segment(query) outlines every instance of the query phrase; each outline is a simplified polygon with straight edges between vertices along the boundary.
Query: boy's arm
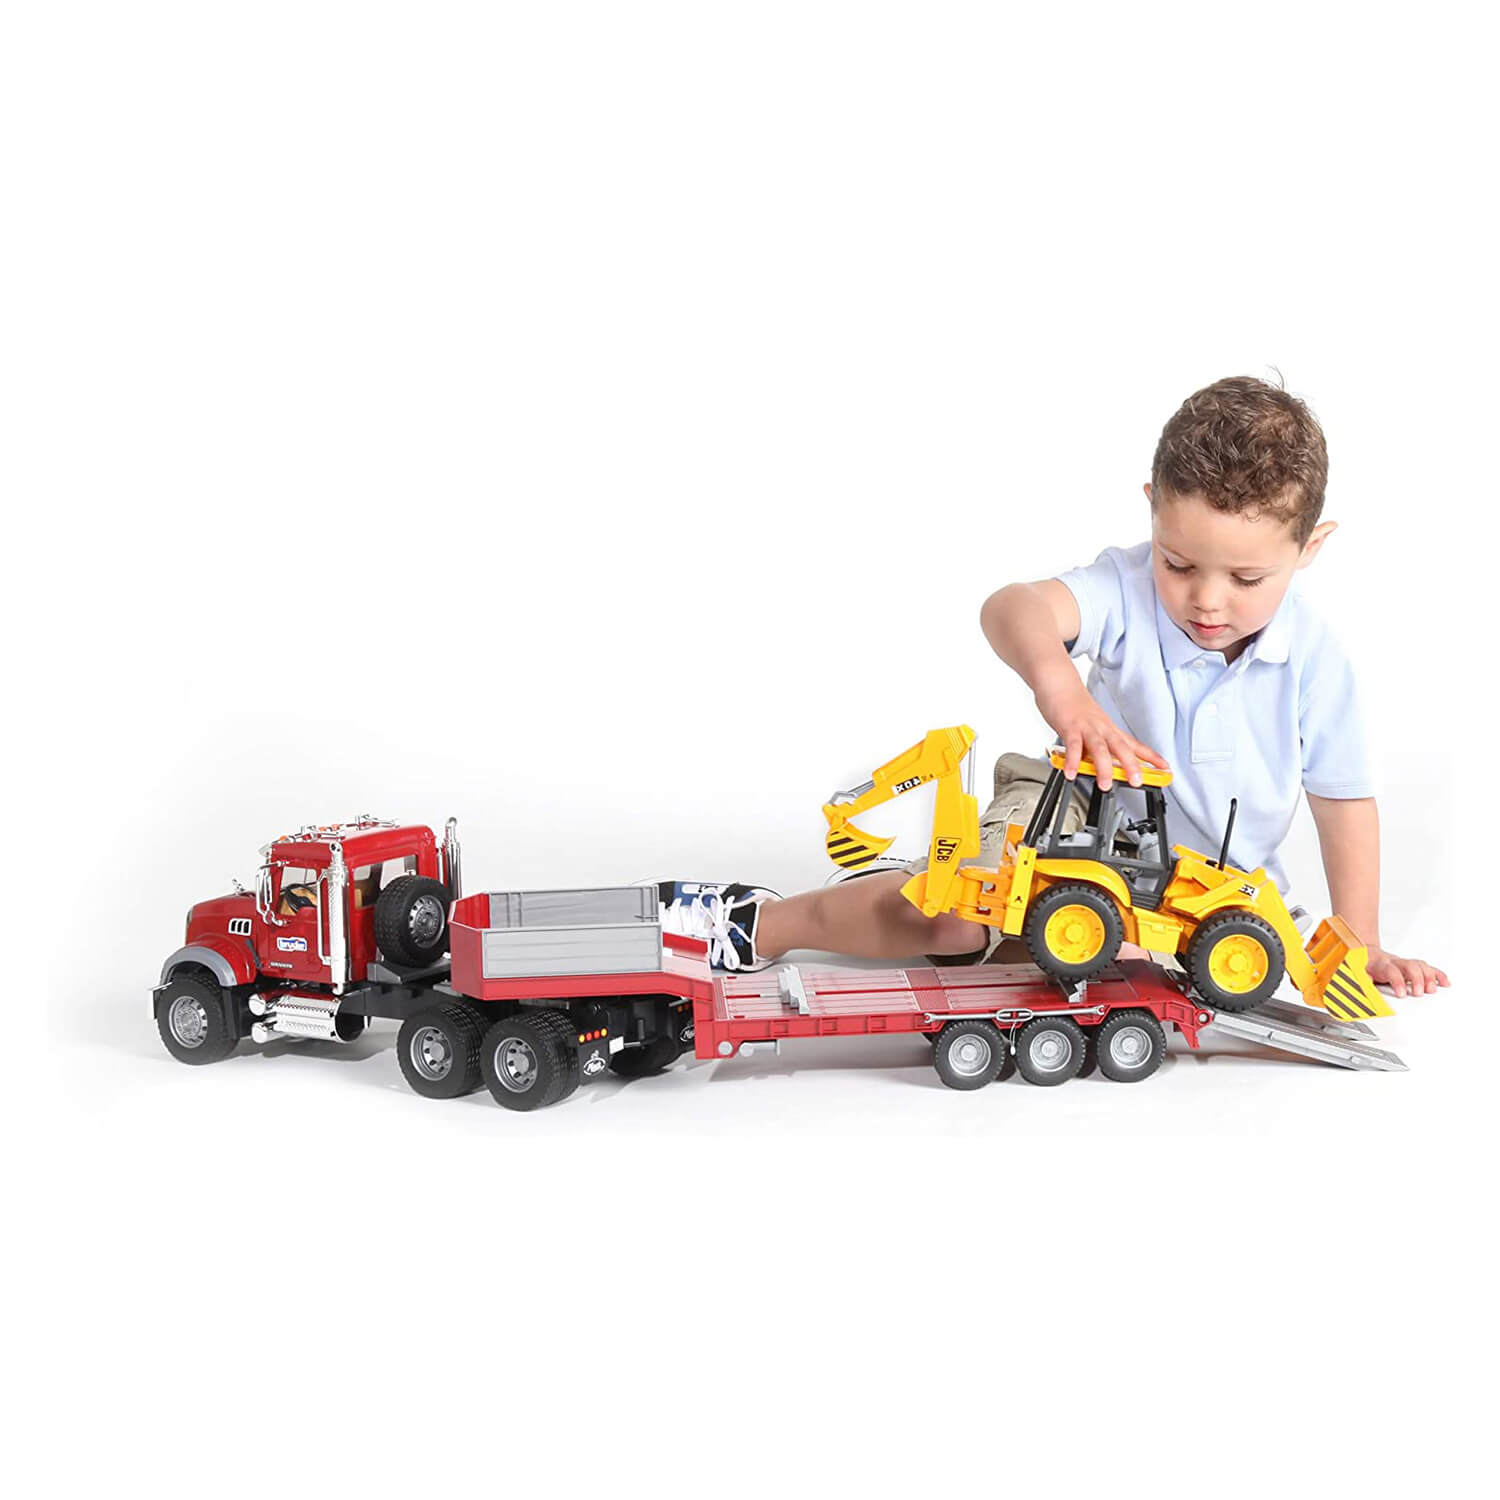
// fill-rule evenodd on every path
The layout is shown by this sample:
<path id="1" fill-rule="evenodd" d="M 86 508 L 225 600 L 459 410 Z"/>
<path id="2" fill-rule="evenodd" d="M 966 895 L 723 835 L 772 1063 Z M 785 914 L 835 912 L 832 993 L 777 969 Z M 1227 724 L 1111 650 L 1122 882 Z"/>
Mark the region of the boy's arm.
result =
<path id="1" fill-rule="evenodd" d="M 1379 879 L 1379 828 L 1376 801 L 1372 798 L 1329 798 L 1306 793 L 1317 831 L 1332 907 L 1367 945 L 1369 975 L 1375 982 L 1388 984 L 1396 995 L 1430 993 L 1450 983 L 1445 973 L 1423 960 L 1402 958 L 1386 952 L 1380 944 L 1378 915 Z"/>
<path id="2" fill-rule="evenodd" d="M 1164 769 L 1168 764 L 1160 754 L 1129 735 L 1111 720 L 1087 691 L 1068 655 L 1067 644 L 1078 639 L 1080 618 L 1077 602 L 1067 585 L 1052 579 L 1008 585 L 990 596 L 981 608 L 981 627 L 991 647 L 1032 689 L 1039 712 L 1058 735 L 1066 751 L 1065 775 L 1074 779 L 1079 761 L 1085 754 L 1099 770 L 1106 787 L 1114 764 L 1121 766 L 1133 786 L 1141 785 L 1140 760 Z"/>

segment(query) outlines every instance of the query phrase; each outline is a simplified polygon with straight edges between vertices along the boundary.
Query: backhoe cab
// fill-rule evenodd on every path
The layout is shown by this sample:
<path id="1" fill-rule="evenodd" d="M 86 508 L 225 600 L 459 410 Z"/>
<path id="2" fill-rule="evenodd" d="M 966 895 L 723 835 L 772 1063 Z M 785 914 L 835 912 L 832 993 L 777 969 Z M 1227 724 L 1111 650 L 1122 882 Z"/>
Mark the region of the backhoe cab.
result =
<path id="1" fill-rule="evenodd" d="M 1008 826 L 1002 862 L 994 871 L 960 861 L 979 852 L 978 805 L 958 788 L 959 764 L 975 736 L 962 726 L 930 733 L 922 743 L 877 772 L 866 806 L 902 790 L 900 772 L 940 780 L 928 870 L 907 881 L 902 894 L 929 917 L 945 911 L 1023 939 L 1040 969 L 1070 987 L 1097 976 L 1113 963 L 1124 941 L 1178 961 L 1203 1001 L 1225 1011 L 1244 1011 L 1273 996 L 1284 975 L 1291 978 L 1306 1002 L 1344 1021 L 1361 1021 L 1393 1013 L 1367 976 L 1365 947 L 1337 915 L 1322 922 L 1305 948 L 1279 891 L 1264 869 L 1246 872 L 1227 863 L 1233 809 L 1218 860 L 1170 843 L 1165 792 L 1172 773 L 1143 767 L 1145 817 L 1132 817 L 1130 800 L 1100 788 L 1092 762 L 1080 761 L 1078 773 L 1094 782 L 1082 829 L 1063 832 L 1071 793 L 1061 748 L 1050 752 L 1051 775 L 1029 824 Z M 830 815 L 830 853 L 839 829 Z"/>

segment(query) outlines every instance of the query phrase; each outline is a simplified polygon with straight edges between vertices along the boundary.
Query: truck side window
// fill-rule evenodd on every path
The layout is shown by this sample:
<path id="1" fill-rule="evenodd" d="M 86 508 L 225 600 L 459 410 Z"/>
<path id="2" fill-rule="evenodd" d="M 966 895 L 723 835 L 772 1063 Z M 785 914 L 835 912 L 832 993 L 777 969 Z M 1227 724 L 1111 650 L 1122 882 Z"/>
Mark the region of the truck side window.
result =
<path id="1" fill-rule="evenodd" d="M 318 905 L 317 871 L 298 867 L 282 866 L 280 877 L 280 896 L 277 911 L 279 916 L 288 917 Z"/>
<path id="2" fill-rule="evenodd" d="M 381 865 L 366 865 L 355 868 L 352 875 L 353 901 L 356 908 L 373 907 L 376 903 L 381 885 Z"/>

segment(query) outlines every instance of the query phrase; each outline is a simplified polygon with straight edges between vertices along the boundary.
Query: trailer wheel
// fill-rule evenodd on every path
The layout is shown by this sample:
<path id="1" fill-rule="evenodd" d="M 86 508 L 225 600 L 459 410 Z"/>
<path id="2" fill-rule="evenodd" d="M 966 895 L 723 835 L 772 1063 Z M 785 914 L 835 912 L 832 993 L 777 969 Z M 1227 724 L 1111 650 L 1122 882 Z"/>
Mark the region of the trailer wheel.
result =
<path id="1" fill-rule="evenodd" d="M 375 906 L 374 923 L 376 942 L 386 958 L 400 965 L 420 967 L 433 963 L 446 951 L 449 899 L 447 888 L 440 881 L 418 876 L 401 876 L 380 893 Z"/>
<path id="2" fill-rule="evenodd" d="M 1021 1028 L 1017 1044 L 1017 1067 L 1027 1082 L 1044 1086 L 1058 1085 L 1076 1077 L 1084 1064 L 1085 1042 L 1081 1026 L 1066 1016 L 1041 1016 Z"/>
<path id="3" fill-rule="evenodd" d="M 1126 1083 L 1140 1081 L 1152 1075 L 1160 1066 L 1166 1052 L 1166 1036 L 1160 1021 L 1147 1010 L 1132 1009 L 1115 1012 L 1097 1027 L 1095 1045 L 1099 1070 L 1109 1080 Z"/>
<path id="4" fill-rule="evenodd" d="M 1093 977 L 1113 963 L 1123 940 L 1123 923 L 1113 900 L 1098 888 L 1081 882 L 1065 882 L 1049 887 L 1032 905 L 1022 929 L 1031 958 L 1043 972 L 1059 980 L 1073 984 Z"/>
<path id="5" fill-rule="evenodd" d="M 675 1036 L 660 1036 L 644 1044 L 625 1048 L 611 1057 L 610 1068 L 616 1075 L 626 1079 L 658 1075 L 668 1069 L 682 1056 L 685 1049 Z"/>
<path id="6" fill-rule="evenodd" d="M 1200 925 L 1187 946 L 1184 965 L 1195 989 L 1207 1004 L 1235 1013 L 1250 1008 L 1274 994 L 1285 972 L 1285 955 L 1281 940 L 1267 921 L 1247 911 L 1233 910 L 1212 915 Z"/>
<path id="7" fill-rule="evenodd" d="M 235 1050 L 236 1040 L 230 1032 L 221 987 L 212 977 L 195 974 L 174 974 L 155 1004 L 158 1030 L 166 1049 L 178 1061 L 193 1065 L 209 1064 L 226 1058 Z"/>
<path id="8" fill-rule="evenodd" d="M 545 1107 L 569 1095 L 578 1084 L 577 1048 L 571 1044 L 571 1023 L 552 1012 L 532 1006 L 495 1022 L 484 1036 L 480 1056 L 482 1076 L 497 1104 L 516 1111 L 529 1111 Z"/>
<path id="9" fill-rule="evenodd" d="M 463 1097 L 480 1087 L 480 1049 L 485 1033 L 484 1020 L 473 1008 L 457 1003 L 447 1003 L 420 1010 L 403 1022 L 396 1042 L 399 1066 L 410 1088 L 421 1097 L 440 1099 Z"/>
<path id="10" fill-rule="evenodd" d="M 941 1031 L 934 1049 L 933 1065 L 941 1081 L 948 1087 L 966 1091 L 980 1088 L 996 1080 L 1005 1067 L 1009 1052 L 1006 1037 L 992 1021 L 970 1019 L 950 1022 Z"/>

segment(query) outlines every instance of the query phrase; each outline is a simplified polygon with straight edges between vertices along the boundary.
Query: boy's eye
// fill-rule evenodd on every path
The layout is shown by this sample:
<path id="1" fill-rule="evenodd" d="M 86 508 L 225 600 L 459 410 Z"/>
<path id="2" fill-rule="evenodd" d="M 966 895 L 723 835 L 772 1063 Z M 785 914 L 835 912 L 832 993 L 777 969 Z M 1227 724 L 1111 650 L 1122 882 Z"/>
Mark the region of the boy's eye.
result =
<path id="1" fill-rule="evenodd" d="M 1177 574 L 1186 574 L 1192 571 L 1192 565 L 1180 565 L 1163 556 L 1162 560 L 1168 571 Z"/>
<path id="2" fill-rule="evenodd" d="M 1249 588 L 1255 587 L 1264 582 L 1264 575 L 1253 578 L 1244 578 L 1235 576 L 1233 581 L 1238 585 L 1242 587 Z"/>

